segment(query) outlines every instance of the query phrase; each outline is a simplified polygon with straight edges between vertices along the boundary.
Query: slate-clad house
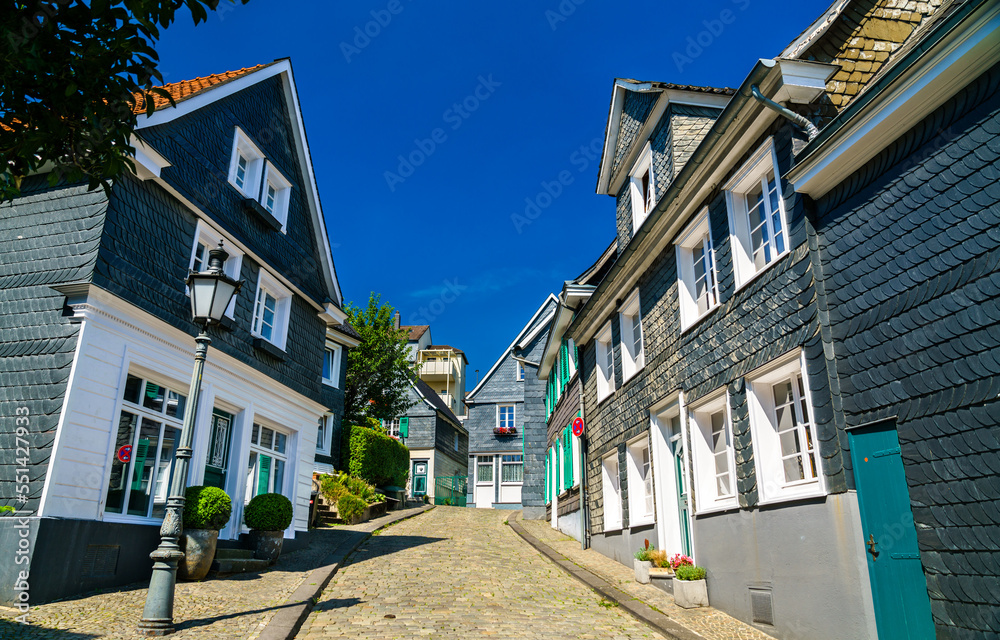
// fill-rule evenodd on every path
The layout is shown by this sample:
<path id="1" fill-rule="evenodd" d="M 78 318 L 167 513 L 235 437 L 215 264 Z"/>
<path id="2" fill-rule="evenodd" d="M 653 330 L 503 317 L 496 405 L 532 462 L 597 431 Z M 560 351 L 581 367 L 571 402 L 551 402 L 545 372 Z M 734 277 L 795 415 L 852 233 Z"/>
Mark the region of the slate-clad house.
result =
<path id="1" fill-rule="evenodd" d="M 566 334 L 578 347 L 586 433 L 587 540 L 594 548 L 625 563 L 646 537 L 671 553 L 689 552 L 707 569 L 711 604 L 780 638 L 979 638 L 1000 629 L 996 558 L 1000 360 L 998 134 L 1000 130 L 1000 5 L 993 2 L 916 3 L 847 1 L 835 3 L 776 58 L 760 60 L 736 91 L 617 80 L 614 89 L 597 191 L 617 198 L 618 256 L 606 276 L 576 312 Z"/>
<path id="2" fill-rule="evenodd" d="M 545 453 L 545 518 L 553 527 L 580 541 L 586 528 L 581 502 L 583 448 L 581 439 L 572 433 L 572 424 L 576 418 L 583 416 L 579 370 L 579 355 L 575 342 L 565 337 L 565 332 L 574 316 L 574 310 L 587 300 L 597 284 L 602 280 L 617 254 L 617 240 L 611 244 L 594 265 L 574 280 L 565 282 L 558 298 L 558 309 L 551 319 L 547 338 L 537 373 L 538 378 L 545 381 L 545 403 L 547 427 L 547 437 Z"/>
<path id="3" fill-rule="evenodd" d="M 458 416 L 454 414 L 449 405 L 423 379 L 415 377 L 407 395 L 412 405 L 404 415 L 383 424 L 391 435 L 401 440 L 409 448 L 410 462 L 407 495 L 412 498 L 426 497 L 436 504 L 444 504 L 445 499 L 452 506 L 464 506 L 469 435 Z"/>
<path id="4" fill-rule="evenodd" d="M 30 569 L 31 603 L 148 578 L 170 480 L 193 363 L 195 327 L 184 282 L 189 271 L 206 268 L 207 250 L 223 242 L 229 257 L 224 270 L 245 282 L 222 324 L 209 330 L 212 340 L 203 379 L 189 483 L 222 486 L 233 497 L 233 516 L 219 538 L 232 541 L 241 535 L 244 503 L 259 492 L 279 492 L 291 498 L 296 512 L 285 545 L 294 550 L 307 528 L 311 477 L 318 454 L 332 460 L 339 437 L 345 350 L 358 341 L 343 324 L 345 317 L 289 60 L 269 64 L 165 86 L 178 103 L 175 109 L 162 104 L 152 117 L 141 116 L 135 142 L 137 175 L 118 178 L 110 194 L 75 185 L 48 186 L 45 175 L 25 178 L 20 199 L 0 205 L 0 301 L 6 313 L 0 330 L 3 416 L 25 415 L 27 434 L 17 432 L 13 418 L 0 425 L 0 450 L 12 453 L 26 441 L 26 454 L 0 458 L 0 493 L 27 518 L 29 549 L 26 564 L 4 563 L 0 569 L 0 600 L 12 602 L 16 571 Z M 14 559 L 21 518 L 0 518 L 0 552 Z M 13 501 L 25 474 L 27 502 Z"/>
<path id="5" fill-rule="evenodd" d="M 480 508 L 523 509 L 525 518 L 544 518 L 546 418 L 544 401 L 545 383 L 537 377 L 537 371 L 547 337 L 550 323 L 558 307 L 558 298 L 550 294 L 504 352 L 465 399 L 468 412 L 465 424 L 469 434 L 468 481 L 467 506 Z"/>

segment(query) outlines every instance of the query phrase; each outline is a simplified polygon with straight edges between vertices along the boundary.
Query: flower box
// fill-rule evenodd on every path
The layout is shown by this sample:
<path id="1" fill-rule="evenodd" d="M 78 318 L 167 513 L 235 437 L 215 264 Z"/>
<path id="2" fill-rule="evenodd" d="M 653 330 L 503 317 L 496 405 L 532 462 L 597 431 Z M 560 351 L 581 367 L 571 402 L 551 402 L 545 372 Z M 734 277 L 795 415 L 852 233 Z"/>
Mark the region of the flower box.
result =
<path id="1" fill-rule="evenodd" d="M 496 435 L 516 435 L 517 431 L 516 427 L 494 427 L 492 432 Z"/>

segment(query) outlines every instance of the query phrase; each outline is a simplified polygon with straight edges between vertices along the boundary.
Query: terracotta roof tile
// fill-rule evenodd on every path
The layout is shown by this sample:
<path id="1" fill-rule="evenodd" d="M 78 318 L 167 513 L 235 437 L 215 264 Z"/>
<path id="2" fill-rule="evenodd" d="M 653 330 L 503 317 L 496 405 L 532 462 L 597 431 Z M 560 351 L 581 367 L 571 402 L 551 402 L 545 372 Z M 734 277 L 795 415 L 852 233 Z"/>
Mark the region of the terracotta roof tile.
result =
<path id="1" fill-rule="evenodd" d="M 430 329 L 429 325 L 404 325 L 399 328 L 409 331 L 408 340 L 411 341 L 416 341 L 420 339 L 426 331 Z"/>
<path id="2" fill-rule="evenodd" d="M 159 88 L 164 89 L 174 98 L 175 104 L 213 88 L 262 69 L 276 63 L 272 62 L 241 69 L 173 83 L 166 84 Z M 153 94 L 153 103 L 156 109 L 160 109 L 170 106 L 170 101 L 161 96 Z M 144 113 L 146 107 L 145 102 L 141 94 L 136 94 L 136 101 L 135 113 Z"/>

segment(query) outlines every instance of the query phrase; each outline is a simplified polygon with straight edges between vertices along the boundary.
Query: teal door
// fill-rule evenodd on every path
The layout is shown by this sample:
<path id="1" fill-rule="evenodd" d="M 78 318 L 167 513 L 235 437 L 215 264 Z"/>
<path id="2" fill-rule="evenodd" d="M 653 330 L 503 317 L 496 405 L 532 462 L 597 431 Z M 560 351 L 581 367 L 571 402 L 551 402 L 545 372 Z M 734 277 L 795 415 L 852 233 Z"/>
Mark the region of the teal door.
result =
<path id="1" fill-rule="evenodd" d="M 203 485 L 215 487 L 225 490 L 233 417 L 233 415 L 215 408 L 212 415 L 210 425 L 210 440 Z"/>
<path id="2" fill-rule="evenodd" d="M 427 461 L 418 461 L 413 463 L 413 497 L 424 496 L 427 492 Z"/>
<path id="3" fill-rule="evenodd" d="M 682 548 L 681 553 L 692 558 L 692 549 L 688 515 L 689 505 L 689 495 L 686 485 L 687 471 L 687 458 L 682 436 L 679 416 L 675 416 L 670 419 L 670 446 L 673 454 L 675 471 L 679 528 Z"/>
<path id="4" fill-rule="evenodd" d="M 862 522 L 862 528 L 873 597 L 879 640 L 921 640 L 935 637 L 924 573 L 922 568 L 913 518 L 896 429 L 893 423 L 883 422 L 851 430 L 849 438 Z"/>

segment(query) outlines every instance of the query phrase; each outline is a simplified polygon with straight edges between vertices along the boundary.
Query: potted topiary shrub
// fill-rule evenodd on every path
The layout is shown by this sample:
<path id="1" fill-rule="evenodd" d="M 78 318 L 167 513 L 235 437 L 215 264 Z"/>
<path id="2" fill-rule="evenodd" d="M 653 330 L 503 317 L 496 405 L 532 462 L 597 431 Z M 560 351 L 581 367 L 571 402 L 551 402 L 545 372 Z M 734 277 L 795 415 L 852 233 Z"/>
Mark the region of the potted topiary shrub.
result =
<path id="1" fill-rule="evenodd" d="M 290 500 L 281 494 L 273 493 L 256 495 L 246 507 L 244 514 L 244 522 L 250 529 L 250 546 L 254 553 L 254 558 L 258 559 L 267 560 L 269 564 L 273 564 L 281 552 L 284 530 L 288 528 L 293 518 L 293 509 Z"/>
<path id="2" fill-rule="evenodd" d="M 705 581 L 706 572 L 704 568 L 692 565 L 682 565 L 675 568 L 674 591 L 675 604 L 684 608 L 709 607 L 706 579 Z"/>
<path id="3" fill-rule="evenodd" d="M 635 558 L 634 563 L 635 577 L 636 581 L 645 584 L 650 583 L 650 571 L 652 564 L 652 558 L 651 554 L 655 551 L 655 547 L 650 546 L 648 539 L 644 540 L 645 545 L 638 550 L 634 555 Z"/>
<path id="4" fill-rule="evenodd" d="M 220 488 L 206 486 L 193 486 L 186 489 L 186 501 L 183 516 L 184 536 L 182 540 L 184 555 L 178 566 L 178 577 L 183 580 L 203 580 L 208 573 L 215 555 L 219 531 L 226 525 L 231 516 L 232 506 L 230 497 Z"/>

